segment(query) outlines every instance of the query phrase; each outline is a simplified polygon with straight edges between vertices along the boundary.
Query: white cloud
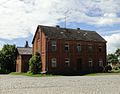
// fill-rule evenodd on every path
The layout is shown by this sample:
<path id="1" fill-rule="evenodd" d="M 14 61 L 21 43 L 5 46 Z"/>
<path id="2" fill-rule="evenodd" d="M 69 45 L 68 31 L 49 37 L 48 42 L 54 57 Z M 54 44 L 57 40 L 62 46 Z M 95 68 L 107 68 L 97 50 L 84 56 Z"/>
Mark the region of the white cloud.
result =
<path id="1" fill-rule="evenodd" d="M 38 24 L 49 25 L 55 25 L 59 23 L 60 21 L 64 21 L 64 20 L 65 13 L 68 9 L 69 11 L 67 15 L 67 22 L 77 22 L 84 23 L 97 26 L 104 26 L 116 24 L 120 24 L 120 17 L 117 15 L 120 14 L 120 10 L 119 6 L 120 4 L 120 0 L 85 0 L 87 1 L 81 0 L 0 0 L 0 37 L 1 39 L 5 39 L 12 40 L 18 38 L 25 38 L 29 36 L 30 34 L 34 34 L 35 32 L 35 30 Z M 115 47 L 110 45 L 117 44 L 110 41 L 111 37 L 112 39 L 116 36 L 118 37 L 118 35 L 110 35 L 112 36 L 106 36 L 107 41 L 108 39 L 108 44 L 109 46 L 114 48 Z"/>
<path id="2" fill-rule="evenodd" d="M 108 53 L 114 53 L 116 50 L 117 49 L 120 48 L 120 31 L 112 31 L 115 32 L 115 33 L 108 36 L 104 36 L 105 39 L 106 39 L 107 42 L 107 51 Z M 117 33 L 116 33 L 117 32 Z"/>
<path id="3" fill-rule="evenodd" d="M 120 18 L 116 16 L 118 15 L 116 14 L 119 10 L 120 11 L 118 4 L 120 3 L 119 1 L 109 0 L 103 1 L 105 0 L 87 0 L 86 2 L 77 0 L 64 0 L 64 2 L 63 2 L 60 0 L 1 0 L 0 3 L 0 16 L 1 14 L 0 21 L 0 38 L 12 40 L 13 39 L 21 37 L 26 37 L 30 35 L 31 32 L 33 35 L 38 24 L 51 25 L 55 25 L 60 22 L 59 21 L 58 19 L 62 19 L 63 22 L 65 13 L 64 12 L 68 10 L 69 10 L 68 18 L 68 22 L 72 22 L 74 21 L 79 22 L 96 25 L 100 26 L 105 25 L 109 25 L 117 23 L 120 23 Z M 100 16 L 100 17 L 98 16 L 99 14 Z M 95 16 L 93 17 L 90 16 Z"/>

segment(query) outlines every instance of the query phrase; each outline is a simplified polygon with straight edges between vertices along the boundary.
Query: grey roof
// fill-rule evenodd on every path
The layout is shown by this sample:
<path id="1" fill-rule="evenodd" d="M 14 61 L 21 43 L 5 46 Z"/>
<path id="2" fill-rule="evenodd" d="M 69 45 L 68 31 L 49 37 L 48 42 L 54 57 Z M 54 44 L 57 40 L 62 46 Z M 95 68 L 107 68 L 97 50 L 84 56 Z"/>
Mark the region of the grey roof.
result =
<path id="1" fill-rule="evenodd" d="M 21 55 L 32 55 L 32 48 L 30 47 L 27 48 L 23 47 L 17 47 L 17 52 Z"/>
<path id="2" fill-rule="evenodd" d="M 93 41 L 106 42 L 105 39 L 102 38 L 97 32 L 93 31 L 84 30 L 78 29 L 73 29 L 65 28 L 55 27 L 45 26 L 39 25 L 36 31 L 36 32 L 40 30 L 44 32 L 46 37 L 52 39 L 58 39 L 73 40 L 80 40 L 89 41 Z M 34 41 L 35 36 L 34 36 L 32 44 Z"/>

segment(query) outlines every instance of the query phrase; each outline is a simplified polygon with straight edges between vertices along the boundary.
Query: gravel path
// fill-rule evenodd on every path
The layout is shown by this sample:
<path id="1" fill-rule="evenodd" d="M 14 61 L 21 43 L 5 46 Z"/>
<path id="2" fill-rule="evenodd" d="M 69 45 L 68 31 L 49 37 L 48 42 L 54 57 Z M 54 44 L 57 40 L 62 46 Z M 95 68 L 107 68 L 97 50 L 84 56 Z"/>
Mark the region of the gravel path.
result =
<path id="1" fill-rule="evenodd" d="M 0 75 L 0 94 L 120 94 L 120 75 L 98 76 L 69 76 L 51 77 L 34 77 L 20 76 L 4 75 Z"/>

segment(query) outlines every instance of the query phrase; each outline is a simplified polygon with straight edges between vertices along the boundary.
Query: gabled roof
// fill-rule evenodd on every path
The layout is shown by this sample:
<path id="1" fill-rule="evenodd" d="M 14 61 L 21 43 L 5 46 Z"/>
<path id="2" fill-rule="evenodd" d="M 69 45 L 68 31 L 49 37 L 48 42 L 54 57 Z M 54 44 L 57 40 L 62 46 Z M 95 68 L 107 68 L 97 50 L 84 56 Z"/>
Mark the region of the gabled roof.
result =
<path id="1" fill-rule="evenodd" d="M 30 47 L 27 48 L 23 47 L 17 47 L 17 50 L 18 54 L 23 55 L 32 55 L 32 48 Z"/>
<path id="2" fill-rule="evenodd" d="M 93 31 L 86 30 L 76 29 L 65 28 L 61 28 L 57 26 L 58 27 L 54 27 L 46 26 L 38 25 L 35 35 L 33 39 L 33 42 L 31 43 L 33 43 L 37 32 L 40 30 L 40 31 L 44 32 L 44 33 L 46 37 L 46 38 L 53 39 L 58 39 L 73 40 L 78 40 L 89 41 L 93 41 L 106 42 L 105 39 L 102 38 L 97 32 Z"/>

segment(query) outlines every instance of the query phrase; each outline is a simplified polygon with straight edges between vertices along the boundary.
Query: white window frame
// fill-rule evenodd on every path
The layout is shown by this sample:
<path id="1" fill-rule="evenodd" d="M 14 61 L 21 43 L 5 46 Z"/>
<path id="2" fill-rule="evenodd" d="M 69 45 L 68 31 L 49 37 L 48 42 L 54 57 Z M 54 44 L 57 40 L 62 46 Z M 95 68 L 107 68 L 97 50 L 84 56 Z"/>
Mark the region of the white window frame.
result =
<path id="1" fill-rule="evenodd" d="M 103 66 L 103 60 L 101 59 L 99 59 L 99 66 Z"/>
<path id="2" fill-rule="evenodd" d="M 77 45 L 77 52 L 81 52 L 81 44 L 79 42 Z"/>
<path id="3" fill-rule="evenodd" d="M 57 59 L 56 58 L 52 58 L 51 61 L 51 66 L 52 68 L 56 68 L 57 66 Z"/>
<path id="4" fill-rule="evenodd" d="M 89 66 L 89 67 L 93 67 L 93 60 L 91 58 L 88 60 Z"/>
<path id="5" fill-rule="evenodd" d="M 65 43 L 64 45 L 64 49 L 65 51 L 69 51 L 69 47 L 69 43 Z M 68 49 L 68 50 L 66 50 L 66 46 Z"/>
<path id="6" fill-rule="evenodd" d="M 57 46 L 56 43 L 57 45 L 56 41 L 52 41 L 51 43 L 52 51 L 56 51 L 57 50 Z M 56 49 L 53 49 L 54 48 Z"/>
<path id="7" fill-rule="evenodd" d="M 69 58 L 65 58 L 65 66 L 66 64 L 69 68 L 70 64 L 70 59 Z"/>
<path id="8" fill-rule="evenodd" d="M 93 51 L 93 46 L 94 45 L 90 44 L 88 46 L 88 51 L 91 52 Z"/>

